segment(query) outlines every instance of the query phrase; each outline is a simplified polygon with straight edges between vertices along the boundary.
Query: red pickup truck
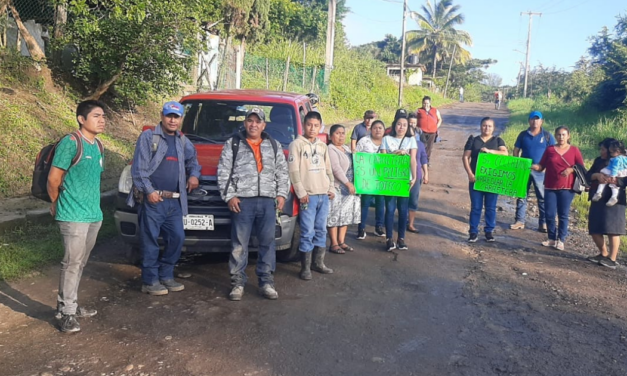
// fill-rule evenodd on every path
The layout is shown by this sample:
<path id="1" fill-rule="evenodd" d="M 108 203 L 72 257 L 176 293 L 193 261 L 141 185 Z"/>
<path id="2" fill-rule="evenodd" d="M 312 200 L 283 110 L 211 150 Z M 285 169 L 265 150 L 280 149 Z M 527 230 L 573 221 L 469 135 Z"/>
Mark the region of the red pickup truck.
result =
<path id="1" fill-rule="evenodd" d="M 202 167 L 199 187 L 188 196 L 189 215 L 184 218 L 185 236 L 185 251 L 202 253 L 207 252 L 230 252 L 231 216 L 225 202 L 221 199 L 217 184 L 217 167 L 224 142 L 234 134 L 243 130 L 245 115 L 248 110 L 255 106 L 262 108 L 267 116 L 266 132 L 281 144 L 287 156 L 288 145 L 302 133 L 304 116 L 315 109 L 308 96 L 299 94 L 261 90 L 224 90 L 212 92 L 192 94 L 184 97 L 180 101 L 186 108 L 181 130 L 196 147 L 199 162 Z M 129 262 L 138 263 L 140 259 L 137 214 L 136 208 L 130 208 L 125 203 L 126 198 L 132 187 L 129 165 L 122 172 L 119 183 L 115 216 L 115 220 L 118 232 L 128 246 L 127 254 Z M 297 217 L 299 206 L 292 189 L 275 230 L 277 257 L 280 261 L 290 261 L 298 255 L 299 230 Z M 255 248 L 257 243 L 254 237 L 249 247 Z M 320 134 L 320 138 L 326 142 L 327 134 Z"/>

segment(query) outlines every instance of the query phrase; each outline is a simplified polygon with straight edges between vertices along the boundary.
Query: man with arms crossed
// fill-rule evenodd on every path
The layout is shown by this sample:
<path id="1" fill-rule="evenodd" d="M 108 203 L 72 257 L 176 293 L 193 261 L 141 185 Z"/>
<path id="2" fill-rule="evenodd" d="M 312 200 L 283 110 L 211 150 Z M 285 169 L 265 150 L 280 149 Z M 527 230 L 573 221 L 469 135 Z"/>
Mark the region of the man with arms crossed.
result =
<path id="1" fill-rule="evenodd" d="M 317 138 L 322 121 L 321 115 L 316 112 L 308 112 L 304 119 L 304 135 L 300 136 L 290 144 L 288 162 L 289 176 L 295 192 L 300 202 L 300 209 L 299 218 L 301 235 L 299 249 L 301 256 L 301 267 L 300 278 L 307 281 L 312 279 L 311 269 L 324 274 L 330 274 L 334 271 L 324 265 L 324 258 L 326 250 L 327 220 L 329 209 L 329 199 L 334 199 L 334 180 L 327 145 Z"/>
<path id="2" fill-rule="evenodd" d="M 185 238 L 183 223 L 183 216 L 188 214 L 187 194 L 198 187 L 201 167 L 198 163 L 196 150 L 192 143 L 178 130 L 182 122 L 185 107 L 177 102 L 168 102 L 163 106 L 160 124 L 153 129 L 142 132 L 137 141 L 131 172 L 134 187 L 127 200 L 127 204 L 132 207 L 139 202 L 138 218 L 140 245 L 142 256 L 142 292 L 152 295 L 165 295 L 169 292 L 182 291 L 185 286 L 174 280 L 173 272 L 175 264 L 179 260 Z M 158 240 L 162 234 L 164 247 L 161 253 Z"/>
<path id="3" fill-rule="evenodd" d="M 422 131 L 421 141 L 424 143 L 429 162 L 432 161 L 431 156 L 433 145 L 436 139 L 439 128 L 442 123 L 441 113 L 435 108 L 431 106 L 431 98 L 428 96 L 424 96 L 422 103 L 422 107 L 418 109 L 416 114 L 418 118 L 418 126 Z"/>
<path id="4" fill-rule="evenodd" d="M 60 320 L 60 331 L 68 333 L 81 331 L 77 318 L 95 316 L 97 311 L 78 306 L 77 299 L 79 285 L 84 267 L 96 242 L 97 235 L 102 223 L 103 216 L 100 206 L 100 186 L 104 163 L 104 156 L 101 152 L 101 143 L 95 137 L 104 131 L 105 123 L 104 104 L 98 101 L 90 100 L 79 103 L 76 111 L 80 140 L 71 135 L 64 137 L 57 146 L 48 178 L 47 190 L 52 202 L 50 212 L 58 223 L 63 240 L 64 249 L 57 301 L 57 316 Z M 78 142 L 82 142 L 83 150 L 82 155 L 78 163 L 72 166 L 72 160 L 76 155 Z"/>
<path id="5" fill-rule="evenodd" d="M 536 111 L 532 111 L 529 116 L 529 128 L 518 135 L 513 152 L 513 156 L 532 159 L 532 164 L 538 164 L 542 157 L 548 146 L 555 145 L 556 142 L 552 134 L 542 128 L 543 120 L 542 112 Z M 531 170 L 527 190 L 527 195 L 532 183 L 536 193 L 539 214 L 538 225 L 538 232 L 547 233 L 544 204 L 544 172 L 535 171 Z M 516 218 L 514 223 L 510 225 L 510 229 L 524 229 L 525 225 L 527 204 L 527 197 L 517 199 Z"/>
<path id="6" fill-rule="evenodd" d="M 265 298 L 273 300 L 279 297 L 274 285 L 273 273 L 276 267 L 275 216 L 276 210 L 282 210 L 289 191 L 289 182 L 288 171 L 283 149 L 264 132 L 266 125 L 264 110 L 254 106 L 247 112 L 244 124 L 245 131 L 227 140 L 223 148 L 218 167 L 218 185 L 223 199 L 227 204 L 232 214 L 231 243 L 232 247 L 229 264 L 232 288 L 228 298 L 233 301 L 241 300 L 247 279 L 245 271 L 248 261 L 248 247 L 252 231 L 256 234 L 259 244 L 256 273 L 258 277 L 259 291 Z M 233 143 L 238 143 L 236 146 L 237 154 L 234 159 Z"/>

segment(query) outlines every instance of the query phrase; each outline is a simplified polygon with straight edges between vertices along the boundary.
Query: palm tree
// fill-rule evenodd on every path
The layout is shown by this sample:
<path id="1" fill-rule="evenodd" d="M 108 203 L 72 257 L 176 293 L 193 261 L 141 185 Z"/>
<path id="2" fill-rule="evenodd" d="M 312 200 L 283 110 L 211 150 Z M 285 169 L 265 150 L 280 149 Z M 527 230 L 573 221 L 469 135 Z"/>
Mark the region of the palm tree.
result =
<path id="1" fill-rule="evenodd" d="M 412 30 L 407 32 L 407 43 L 409 53 L 416 53 L 425 52 L 433 57 L 433 79 L 436 77 L 437 62 L 442 59 L 444 53 L 450 55 L 454 45 L 456 46 L 456 60 L 463 62 L 470 58 L 470 52 L 461 45 L 472 46 L 472 39 L 469 33 L 465 31 L 455 29 L 455 25 L 461 25 L 464 21 L 464 17 L 459 11 L 461 6 L 453 4 L 453 0 L 434 0 L 434 4 L 427 0 L 426 5 L 421 6 L 422 13 L 415 12 L 411 11 L 411 16 L 418 24 L 420 30 Z"/>

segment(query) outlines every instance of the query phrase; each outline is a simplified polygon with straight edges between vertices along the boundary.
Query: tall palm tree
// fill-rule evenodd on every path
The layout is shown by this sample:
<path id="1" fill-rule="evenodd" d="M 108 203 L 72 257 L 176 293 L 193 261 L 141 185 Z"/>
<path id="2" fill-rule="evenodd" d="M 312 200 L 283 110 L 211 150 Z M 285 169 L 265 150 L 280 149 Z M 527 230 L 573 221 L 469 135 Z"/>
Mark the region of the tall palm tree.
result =
<path id="1" fill-rule="evenodd" d="M 444 53 L 450 54 L 456 44 L 456 60 L 464 62 L 470 58 L 470 52 L 462 46 L 472 46 L 472 38 L 468 32 L 456 29 L 455 26 L 462 24 L 465 20 L 463 14 L 459 13 L 460 5 L 453 5 L 453 0 L 434 0 L 433 4 L 428 0 L 421 8 L 422 12 L 411 12 L 411 16 L 417 23 L 420 28 L 419 30 L 412 30 L 407 32 L 407 44 L 409 53 L 416 53 L 425 52 L 433 57 L 433 77 L 435 80 L 437 67 L 437 62 L 442 59 Z"/>

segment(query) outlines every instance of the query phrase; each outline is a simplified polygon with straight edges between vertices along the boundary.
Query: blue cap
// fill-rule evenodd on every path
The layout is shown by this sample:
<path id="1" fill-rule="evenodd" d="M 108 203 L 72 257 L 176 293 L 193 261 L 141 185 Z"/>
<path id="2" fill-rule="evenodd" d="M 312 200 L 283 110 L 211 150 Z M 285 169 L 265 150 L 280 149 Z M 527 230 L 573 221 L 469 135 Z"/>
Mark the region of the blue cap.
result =
<path id="1" fill-rule="evenodd" d="M 164 104 L 162 112 L 164 116 L 166 116 L 172 114 L 176 114 L 181 117 L 184 115 L 184 109 L 183 105 L 178 102 L 174 101 L 170 101 Z"/>
<path id="2" fill-rule="evenodd" d="M 543 119 L 543 116 L 541 112 L 539 111 L 532 111 L 529 115 L 529 120 L 533 119 L 534 117 L 538 117 L 539 119 Z"/>

